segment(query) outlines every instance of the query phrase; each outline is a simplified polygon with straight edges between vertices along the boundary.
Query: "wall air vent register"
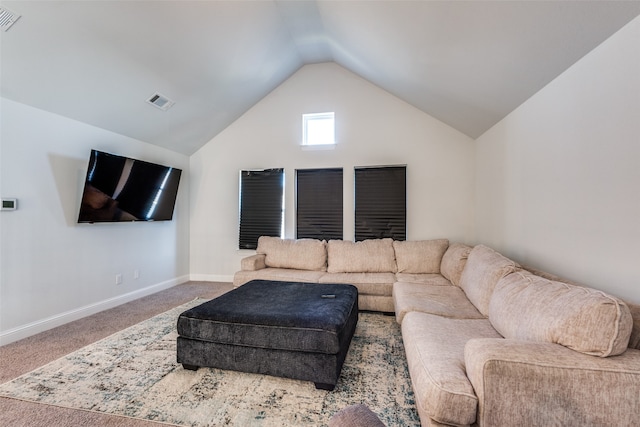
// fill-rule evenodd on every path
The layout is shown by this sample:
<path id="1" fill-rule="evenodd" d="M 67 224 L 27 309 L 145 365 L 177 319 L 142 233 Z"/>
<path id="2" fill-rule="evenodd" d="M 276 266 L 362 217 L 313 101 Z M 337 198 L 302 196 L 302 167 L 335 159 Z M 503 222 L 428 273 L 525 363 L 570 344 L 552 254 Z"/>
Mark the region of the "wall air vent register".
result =
<path id="1" fill-rule="evenodd" d="M 19 19 L 21 15 L 15 13 L 3 7 L 0 7 L 0 28 L 5 32 Z"/>
<path id="2" fill-rule="evenodd" d="M 164 111 L 168 110 L 172 106 L 173 106 L 175 102 L 169 99 L 165 96 L 158 93 L 154 93 L 146 102 Z"/>

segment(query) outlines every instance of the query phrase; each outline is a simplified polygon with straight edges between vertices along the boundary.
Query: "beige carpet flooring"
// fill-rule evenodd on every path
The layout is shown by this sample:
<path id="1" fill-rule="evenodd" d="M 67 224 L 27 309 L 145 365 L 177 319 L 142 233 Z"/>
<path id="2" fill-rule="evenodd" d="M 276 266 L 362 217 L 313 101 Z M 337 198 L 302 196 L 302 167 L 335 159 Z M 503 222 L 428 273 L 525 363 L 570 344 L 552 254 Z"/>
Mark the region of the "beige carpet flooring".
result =
<path id="1" fill-rule="evenodd" d="M 218 296 L 232 289 L 232 285 L 228 283 L 200 282 L 189 282 L 64 325 L 11 344 L 0 347 L 0 383 L 6 382 L 85 346 L 126 328 L 198 297 L 210 299 Z M 71 427 L 75 426 L 112 427 L 157 427 L 167 425 L 151 422 L 79 410 L 68 409 L 5 398 L 0 398 L 0 426 L 23 427 Z"/>

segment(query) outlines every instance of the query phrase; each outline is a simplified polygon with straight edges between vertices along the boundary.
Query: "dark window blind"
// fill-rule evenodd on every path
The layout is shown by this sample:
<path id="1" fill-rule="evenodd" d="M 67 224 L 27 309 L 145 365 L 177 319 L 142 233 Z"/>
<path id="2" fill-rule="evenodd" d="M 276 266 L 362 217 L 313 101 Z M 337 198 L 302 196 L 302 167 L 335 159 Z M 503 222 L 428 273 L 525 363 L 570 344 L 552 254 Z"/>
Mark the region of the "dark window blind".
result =
<path id="1" fill-rule="evenodd" d="M 355 169 L 355 240 L 359 241 L 367 239 L 390 238 L 397 240 L 406 240 L 406 166 L 391 166 L 387 167 L 364 167 Z"/>
<path id="2" fill-rule="evenodd" d="M 239 249 L 257 249 L 257 239 L 262 235 L 281 237 L 283 213 L 284 168 L 252 171 L 242 171 L 240 183 L 240 204 Z"/>
<path id="3" fill-rule="evenodd" d="M 326 240 L 343 238 L 343 168 L 332 168 L 330 169 L 308 169 L 296 171 L 296 238 L 310 238 Z"/>

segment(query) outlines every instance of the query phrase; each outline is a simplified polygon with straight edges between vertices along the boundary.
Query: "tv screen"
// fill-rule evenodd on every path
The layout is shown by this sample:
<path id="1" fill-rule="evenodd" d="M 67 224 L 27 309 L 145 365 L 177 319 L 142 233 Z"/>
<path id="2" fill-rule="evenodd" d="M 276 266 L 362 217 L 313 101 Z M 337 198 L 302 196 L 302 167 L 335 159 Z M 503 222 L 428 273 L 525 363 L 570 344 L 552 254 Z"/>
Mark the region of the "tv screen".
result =
<path id="1" fill-rule="evenodd" d="M 92 149 L 87 171 L 78 219 L 78 223 L 145 221 L 166 221 L 172 219 L 181 173 L 179 169 L 98 151 Z"/>

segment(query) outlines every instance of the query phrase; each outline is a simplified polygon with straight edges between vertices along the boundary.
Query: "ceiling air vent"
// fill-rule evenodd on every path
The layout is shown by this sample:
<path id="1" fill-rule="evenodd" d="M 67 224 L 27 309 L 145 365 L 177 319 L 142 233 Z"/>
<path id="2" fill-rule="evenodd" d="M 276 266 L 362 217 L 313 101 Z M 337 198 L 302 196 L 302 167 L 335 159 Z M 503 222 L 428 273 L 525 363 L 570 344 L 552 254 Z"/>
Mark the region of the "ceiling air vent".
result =
<path id="1" fill-rule="evenodd" d="M 15 13 L 3 7 L 0 7 L 0 27 L 3 31 L 7 31 L 20 17 L 21 15 Z"/>
<path id="2" fill-rule="evenodd" d="M 153 94 L 146 102 L 164 111 L 168 110 L 173 104 L 174 106 L 174 101 L 172 101 L 166 97 L 158 93 Z"/>

